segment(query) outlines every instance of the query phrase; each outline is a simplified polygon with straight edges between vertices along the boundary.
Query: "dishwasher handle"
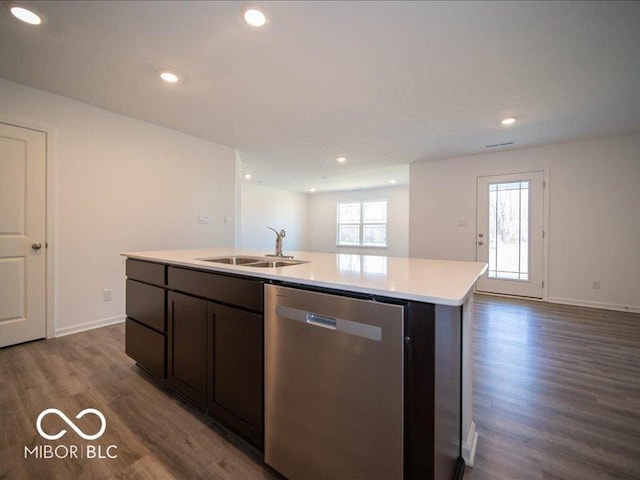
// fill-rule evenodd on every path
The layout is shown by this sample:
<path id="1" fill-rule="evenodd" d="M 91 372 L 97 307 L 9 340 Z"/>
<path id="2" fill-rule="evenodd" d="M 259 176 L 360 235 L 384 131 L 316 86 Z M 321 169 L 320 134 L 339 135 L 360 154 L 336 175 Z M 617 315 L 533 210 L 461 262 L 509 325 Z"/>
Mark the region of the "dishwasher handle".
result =
<path id="1" fill-rule="evenodd" d="M 382 329 L 380 326 L 368 324 L 336 317 L 325 316 L 308 311 L 280 304 L 276 304 L 275 313 L 277 316 L 297 321 L 302 323 L 320 327 L 330 330 L 360 337 L 375 341 L 380 342 L 382 338 Z"/>
<path id="2" fill-rule="evenodd" d="M 306 314 L 305 320 L 307 324 L 313 325 L 332 330 L 336 330 L 337 326 L 337 319 L 317 314 L 310 312 Z"/>

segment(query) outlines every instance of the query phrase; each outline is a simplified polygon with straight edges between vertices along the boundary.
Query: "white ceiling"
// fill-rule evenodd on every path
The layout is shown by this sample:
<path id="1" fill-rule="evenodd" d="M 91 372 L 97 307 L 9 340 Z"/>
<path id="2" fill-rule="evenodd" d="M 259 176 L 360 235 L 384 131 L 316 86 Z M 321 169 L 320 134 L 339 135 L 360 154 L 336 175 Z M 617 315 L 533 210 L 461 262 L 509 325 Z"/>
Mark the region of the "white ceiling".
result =
<path id="1" fill-rule="evenodd" d="M 387 185 L 391 178 L 408 183 L 408 163 L 485 152 L 488 144 L 515 141 L 513 148 L 640 130 L 640 2 L 572 2 L 263 2 L 270 23 L 258 30 L 243 23 L 239 12 L 246 2 L 85 2 L 79 1 L 19 2 L 45 15 L 47 23 L 37 28 L 15 21 L 4 7 L 0 13 L 0 77 L 168 127 L 237 148 L 246 172 L 267 185 L 302 191 L 315 187 L 318 191 Z M 186 79 L 173 87 L 158 80 L 157 69 L 171 68 Z M 499 120 L 514 114 L 520 119 L 513 128 L 502 127 Z M 340 166 L 334 160 L 344 154 L 349 160 Z"/>

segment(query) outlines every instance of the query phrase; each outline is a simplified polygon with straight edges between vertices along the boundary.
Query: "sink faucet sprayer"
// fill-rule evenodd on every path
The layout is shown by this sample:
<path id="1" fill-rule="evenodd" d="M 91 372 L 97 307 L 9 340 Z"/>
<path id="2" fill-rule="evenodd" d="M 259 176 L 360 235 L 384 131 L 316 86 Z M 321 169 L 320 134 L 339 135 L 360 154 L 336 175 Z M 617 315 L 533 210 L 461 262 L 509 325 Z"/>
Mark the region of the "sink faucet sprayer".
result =
<path id="1" fill-rule="evenodd" d="M 286 233 L 284 229 L 280 230 L 279 232 L 273 228 L 271 227 L 266 227 L 269 229 L 275 232 L 276 234 L 275 254 L 267 256 L 271 256 L 284 257 L 282 250 L 283 244 L 283 240 L 286 235 Z"/>

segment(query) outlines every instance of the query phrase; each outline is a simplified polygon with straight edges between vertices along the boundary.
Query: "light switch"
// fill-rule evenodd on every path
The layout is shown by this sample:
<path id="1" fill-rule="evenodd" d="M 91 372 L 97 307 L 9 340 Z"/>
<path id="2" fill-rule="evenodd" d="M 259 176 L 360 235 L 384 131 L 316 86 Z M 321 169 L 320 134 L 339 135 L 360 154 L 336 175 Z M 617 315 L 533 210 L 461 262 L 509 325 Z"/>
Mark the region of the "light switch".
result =
<path id="1" fill-rule="evenodd" d="M 201 224 L 210 224 L 210 218 L 209 214 L 201 213 L 199 214 L 198 215 L 198 223 Z"/>
<path id="2" fill-rule="evenodd" d="M 466 227 L 466 220 L 464 219 L 459 219 L 457 222 L 457 226 L 460 227 Z"/>
<path id="3" fill-rule="evenodd" d="M 227 215 L 225 215 L 224 218 L 224 224 L 227 225 L 232 225 L 233 223 L 233 218 L 231 216 Z"/>

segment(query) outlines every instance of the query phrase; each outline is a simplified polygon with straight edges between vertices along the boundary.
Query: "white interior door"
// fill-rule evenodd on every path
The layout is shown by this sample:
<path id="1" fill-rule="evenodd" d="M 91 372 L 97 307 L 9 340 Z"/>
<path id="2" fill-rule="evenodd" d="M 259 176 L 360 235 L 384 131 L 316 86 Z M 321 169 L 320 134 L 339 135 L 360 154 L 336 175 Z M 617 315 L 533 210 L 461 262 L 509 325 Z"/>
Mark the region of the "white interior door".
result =
<path id="1" fill-rule="evenodd" d="M 544 175 L 544 171 L 518 174 L 479 177 L 477 193 L 477 260 L 489 264 L 487 271 L 477 284 L 477 291 L 541 298 L 543 294 L 543 277 Z"/>
<path id="2" fill-rule="evenodd" d="M 45 337 L 46 333 L 45 301 L 46 297 L 46 257 L 45 233 L 46 197 L 46 133 L 0 123 L 0 347 Z"/>

